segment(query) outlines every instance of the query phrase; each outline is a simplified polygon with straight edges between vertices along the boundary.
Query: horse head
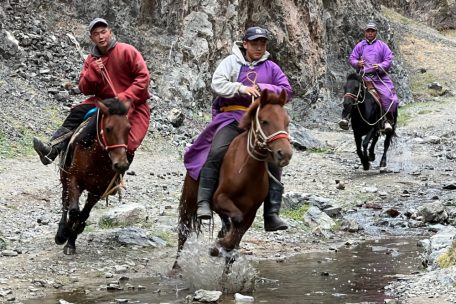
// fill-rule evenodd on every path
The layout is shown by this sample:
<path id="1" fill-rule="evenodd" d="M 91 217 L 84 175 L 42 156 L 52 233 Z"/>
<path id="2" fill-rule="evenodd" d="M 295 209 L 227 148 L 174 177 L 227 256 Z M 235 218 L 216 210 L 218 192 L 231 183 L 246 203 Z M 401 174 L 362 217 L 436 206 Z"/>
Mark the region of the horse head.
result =
<path id="1" fill-rule="evenodd" d="M 129 167 L 129 162 L 127 158 L 127 150 L 128 138 L 131 127 L 127 114 L 130 106 L 130 102 L 122 102 L 116 99 L 106 99 L 106 100 L 98 102 L 98 107 L 102 113 L 98 128 L 99 128 L 98 135 L 99 142 L 103 148 L 107 151 L 112 163 L 113 170 L 121 174 L 123 174 Z"/>
<path id="2" fill-rule="evenodd" d="M 251 105 L 241 121 L 240 127 L 249 130 L 249 147 L 252 148 L 250 155 L 256 159 L 259 160 L 272 162 L 281 167 L 287 166 L 293 154 L 288 132 L 289 118 L 284 106 L 287 100 L 286 92 L 283 90 L 280 95 L 264 90 L 263 89 L 261 96 Z"/>
<path id="3" fill-rule="evenodd" d="M 363 100 L 364 96 L 363 83 L 362 77 L 356 73 L 351 73 L 353 74 L 348 75 L 346 84 L 344 86 L 344 98 L 343 103 L 344 107 L 350 111 L 351 111 L 352 106 L 360 100 Z"/>

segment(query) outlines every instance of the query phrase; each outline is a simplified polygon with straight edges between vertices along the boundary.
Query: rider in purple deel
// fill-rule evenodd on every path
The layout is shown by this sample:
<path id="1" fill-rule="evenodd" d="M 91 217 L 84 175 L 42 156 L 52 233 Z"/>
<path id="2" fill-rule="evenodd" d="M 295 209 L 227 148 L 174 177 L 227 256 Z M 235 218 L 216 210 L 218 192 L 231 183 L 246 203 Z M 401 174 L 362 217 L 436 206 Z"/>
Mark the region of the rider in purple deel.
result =
<path id="1" fill-rule="evenodd" d="M 261 90 L 268 90 L 277 94 L 285 90 L 290 101 L 292 89 L 286 76 L 277 64 L 267 58 L 271 55 L 266 50 L 268 39 L 268 31 L 260 27 L 251 27 L 246 30 L 242 41 L 235 42 L 232 48 L 232 54 L 221 61 L 213 75 L 211 87 L 217 96 L 213 103 L 213 116 L 212 120 L 193 143 L 186 151 L 184 157 L 184 164 L 190 176 L 194 179 L 199 181 L 197 215 L 199 219 L 210 219 L 212 215 L 210 204 L 218 182 L 219 172 L 223 158 L 232 140 L 245 130 L 238 128 L 238 123 L 252 102 L 252 98 L 259 98 Z M 264 203 L 264 219 L 266 231 L 282 230 L 287 229 L 286 223 L 281 220 L 278 215 L 280 209 L 283 191 L 283 185 L 276 182 L 270 178 L 269 183 L 269 193 Z M 280 182 L 281 169 L 269 163 L 268 168 L 272 175 Z"/>
<path id="2" fill-rule="evenodd" d="M 354 48 L 349 58 L 349 62 L 363 77 L 366 82 L 371 82 L 379 95 L 383 110 L 385 114 L 384 130 L 385 134 L 393 131 L 392 125 L 394 121 L 393 115 L 397 111 L 397 107 L 399 102 L 394 85 L 387 72 L 390 68 L 393 60 L 393 55 L 387 44 L 382 41 L 377 39 L 377 25 L 373 22 L 369 22 L 365 27 L 365 39 L 358 43 Z M 347 130 L 348 126 L 349 114 L 344 111 L 339 124 L 341 128 Z"/>

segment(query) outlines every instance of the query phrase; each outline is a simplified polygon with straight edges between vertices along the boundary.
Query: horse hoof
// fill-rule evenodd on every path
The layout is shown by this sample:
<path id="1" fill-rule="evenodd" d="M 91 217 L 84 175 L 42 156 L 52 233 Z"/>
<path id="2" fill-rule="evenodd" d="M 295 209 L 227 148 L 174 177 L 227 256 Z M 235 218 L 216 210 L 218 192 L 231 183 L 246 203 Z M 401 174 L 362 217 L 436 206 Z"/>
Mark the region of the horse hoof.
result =
<path id="1" fill-rule="evenodd" d="M 76 253 L 76 249 L 74 248 L 68 247 L 70 246 L 65 246 L 63 250 L 63 253 L 67 255 L 74 255 Z"/>
<path id="2" fill-rule="evenodd" d="M 55 243 L 58 245 L 63 245 L 67 240 L 68 239 L 63 236 L 57 234 L 55 237 Z"/>
<path id="3" fill-rule="evenodd" d="M 210 256 L 214 257 L 218 257 L 220 255 L 220 251 L 219 248 L 216 247 L 212 247 L 209 251 Z"/>

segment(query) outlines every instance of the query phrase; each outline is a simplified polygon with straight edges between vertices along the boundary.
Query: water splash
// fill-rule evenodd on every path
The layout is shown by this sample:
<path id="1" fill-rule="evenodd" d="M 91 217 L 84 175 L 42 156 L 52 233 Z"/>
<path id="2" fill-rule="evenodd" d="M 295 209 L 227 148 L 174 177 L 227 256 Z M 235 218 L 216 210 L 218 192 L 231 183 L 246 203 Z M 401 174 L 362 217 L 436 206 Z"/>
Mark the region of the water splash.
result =
<path id="1" fill-rule="evenodd" d="M 209 250 L 213 245 L 213 240 L 209 240 L 202 237 L 197 238 L 194 234 L 186 241 L 184 249 L 180 252 L 179 265 L 181 266 L 183 278 L 193 290 L 201 289 L 210 290 L 219 290 L 226 294 L 232 294 L 237 292 L 246 293 L 253 291 L 255 286 L 256 271 L 249 261 L 244 257 L 236 253 L 230 253 L 236 255 L 236 259 L 234 263 L 230 264 L 226 264 L 226 257 L 213 257 L 209 255 Z"/>

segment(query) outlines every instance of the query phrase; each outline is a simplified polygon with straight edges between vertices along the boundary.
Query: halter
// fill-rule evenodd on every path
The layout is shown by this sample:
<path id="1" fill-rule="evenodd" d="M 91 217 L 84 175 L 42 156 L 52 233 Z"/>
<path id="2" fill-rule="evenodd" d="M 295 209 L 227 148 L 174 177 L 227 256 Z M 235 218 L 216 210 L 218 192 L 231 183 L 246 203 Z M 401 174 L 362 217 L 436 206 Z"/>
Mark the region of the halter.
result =
<path id="1" fill-rule="evenodd" d="M 260 104 L 256 110 L 254 122 L 248 133 L 248 140 L 247 151 L 250 156 L 254 159 L 258 161 L 265 161 L 267 158 L 267 153 L 263 153 L 259 151 L 266 150 L 268 153 L 273 151 L 269 149 L 268 145 L 273 142 L 280 139 L 289 139 L 289 135 L 287 131 L 281 130 L 276 132 L 268 136 L 264 132 L 261 127 L 259 120 L 259 114 L 261 106 Z M 255 156 L 254 153 L 259 156 L 259 157 Z"/>
<path id="2" fill-rule="evenodd" d="M 127 145 L 125 144 L 120 144 L 108 145 L 103 131 L 104 130 L 103 125 L 104 120 L 102 118 L 100 122 L 100 111 L 98 108 L 97 115 L 96 125 L 97 131 L 97 138 L 100 145 L 103 149 L 103 150 L 107 151 L 118 148 L 123 148 L 127 149 Z"/>

